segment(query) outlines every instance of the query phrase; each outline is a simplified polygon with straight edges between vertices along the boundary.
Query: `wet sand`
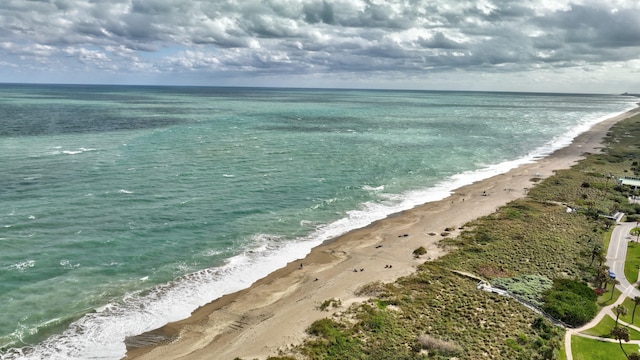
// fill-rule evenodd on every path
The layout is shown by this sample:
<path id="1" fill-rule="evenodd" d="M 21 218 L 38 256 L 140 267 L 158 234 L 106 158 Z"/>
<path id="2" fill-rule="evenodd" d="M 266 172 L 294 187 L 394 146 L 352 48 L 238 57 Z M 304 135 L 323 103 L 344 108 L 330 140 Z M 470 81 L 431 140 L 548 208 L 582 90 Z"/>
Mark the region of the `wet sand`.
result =
<path id="1" fill-rule="evenodd" d="M 388 217 L 363 228 L 348 233 L 313 249 L 307 257 L 291 263 L 255 283 L 248 289 L 228 295 L 198 309 L 187 319 L 167 325 L 160 329 L 127 340 L 128 350 L 127 359 L 212 359 L 231 360 L 237 357 L 245 359 L 265 359 L 292 345 L 300 344 L 306 336 L 305 330 L 313 321 L 329 316 L 330 312 L 318 310 L 318 306 L 327 299 L 340 299 L 344 309 L 354 302 L 365 300 L 353 294 L 360 286 L 375 281 L 389 282 L 415 271 L 417 265 L 443 255 L 445 251 L 436 245 L 443 237 L 446 228 L 453 228 L 448 237 L 456 236 L 459 227 L 474 219 L 491 214 L 499 207 L 513 200 L 526 196 L 528 190 L 535 185 L 534 178 L 547 178 L 556 170 L 569 168 L 585 154 L 597 152 L 609 128 L 618 121 L 640 113 L 638 108 L 622 115 L 603 121 L 575 139 L 571 145 L 533 163 L 523 165 L 506 173 L 457 189 L 452 195 L 440 201 L 428 203 Z M 427 254 L 418 259 L 413 258 L 412 251 L 421 246 L 427 248 Z"/>

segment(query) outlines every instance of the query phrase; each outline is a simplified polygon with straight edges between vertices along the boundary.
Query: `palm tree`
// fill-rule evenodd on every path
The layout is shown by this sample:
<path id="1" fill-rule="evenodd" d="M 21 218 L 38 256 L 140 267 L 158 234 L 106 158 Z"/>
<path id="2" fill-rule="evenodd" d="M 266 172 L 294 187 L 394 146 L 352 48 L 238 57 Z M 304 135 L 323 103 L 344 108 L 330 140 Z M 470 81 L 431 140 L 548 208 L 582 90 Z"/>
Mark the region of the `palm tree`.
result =
<path id="1" fill-rule="evenodd" d="M 617 223 L 614 220 L 608 219 L 605 218 L 604 223 L 606 229 L 608 229 L 615 225 Z"/>
<path id="2" fill-rule="evenodd" d="M 634 319 L 636 308 L 640 303 L 640 297 L 638 296 L 637 296 L 633 298 L 634 305 L 632 313 L 632 324 L 634 321 Z"/>
<path id="3" fill-rule="evenodd" d="M 610 300 L 614 297 L 613 296 L 615 290 L 615 286 L 621 283 L 618 280 L 611 278 L 610 279 L 606 281 L 612 284 L 611 296 L 609 300 Z"/>
<path id="4" fill-rule="evenodd" d="M 626 341 L 624 342 L 629 342 L 630 338 L 629 337 L 629 330 L 625 327 L 621 327 L 617 326 L 612 329 L 611 334 L 615 339 L 619 341 L 620 347 L 624 354 L 627 359 L 628 355 L 624 349 L 622 345 L 622 340 Z"/>
<path id="5" fill-rule="evenodd" d="M 596 245 L 592 248 L 591 255 L 591 259 L 590 266 L 591 266 L 598 255 L 602 253 L 602 248 L 600 245 Z"/>
<path id="6" fill-rule="evenodd" d="M 609 267 L 607 266 L 601 266 L 596 269 L 596 277 L 595 281 L 598 283 L 597 288 L 598 289 L 602 289 L 608 278 L 608 273 Z"/>
<path id="7" fill-rule="evenodd" d="M 619 305 L 613 308 L 613 309 L 616 314 L 615 326 L 617 327 L 618 325 L 618 320 L 621 315 L 623 316 L 627 314 L 628 312 L 627 308 L 621 305 Z"/>
<path id="8" fill-rule="evenodd" d="M 595 259 L 598 261 L 599 265 L 600 266 L 604 265 L 603 264 L 606 260 L 606 253 L 602 251 L 600 251 L 595 255 Z"/>

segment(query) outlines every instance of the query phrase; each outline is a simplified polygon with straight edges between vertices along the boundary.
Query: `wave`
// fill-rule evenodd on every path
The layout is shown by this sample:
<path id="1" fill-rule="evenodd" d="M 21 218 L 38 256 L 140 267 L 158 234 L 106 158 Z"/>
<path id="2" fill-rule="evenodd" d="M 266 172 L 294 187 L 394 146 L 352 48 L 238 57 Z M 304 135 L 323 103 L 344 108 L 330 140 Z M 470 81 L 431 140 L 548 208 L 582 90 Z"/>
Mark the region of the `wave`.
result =
<path id="1" fill-rule="evenodd" d="M 82 147 L 75 150 L 63 150 L 59 152 L 57 152 L 58 154 L 60 153 L 68 155 L 74 155 L 81 154 L 86 152 L 97 151 L 97 149 L 91 148 L 86 148 Z"/>
<path id="2" fill-rule="evenodd" d="M 124 340 L 127 336 L 133 336 L 160 327 L 168 322 L 175 321 L 188 317 L 193 310 L 217 298 L 246 288 L 272 271 L 285 265 L 289 259 L 296 259 L 305 256 L 310 249 L 307 243 L 295 242 L 284 242 L 279 236 L 262 234 L 254 237 L 254 248 L 230 259 L 221 267 L 202 270 L 182 277 L 165 285 L 156 287 L 149 291 L 129 294 L 119 302 L 105 305 L 74 322 L 62 334 L 54 335 L 38 346 L 12 349 L 0 356 L 2 360 L 18 359 L 121 359 L 126 351 Z"/>
<path id="3" fill-rule="evenodd" d="M 37 261 L 33 260 L 27 260 L 25 261 L 13 264 L 9 266 L 8 267 L 9 270 L 14 270 L 18 271 L 23 272 L 31 268 L 35 267 Z"/>

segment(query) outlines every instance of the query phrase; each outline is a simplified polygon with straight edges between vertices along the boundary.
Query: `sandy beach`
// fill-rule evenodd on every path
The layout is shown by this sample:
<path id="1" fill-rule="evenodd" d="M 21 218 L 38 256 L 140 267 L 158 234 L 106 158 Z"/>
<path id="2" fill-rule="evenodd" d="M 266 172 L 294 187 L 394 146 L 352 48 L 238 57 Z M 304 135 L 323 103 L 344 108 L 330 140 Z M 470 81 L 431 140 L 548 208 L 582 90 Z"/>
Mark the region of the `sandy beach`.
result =
<path id="1" fill-rule="evenodd" d="M 330 312 L 318 310 L 318 305 L 328 299 L 340 299 L 344 309 L 354 302 L 365 300 L 353 294 L 362 285 L 375 281 L 391 282 L 400 277 L 414 272 L 417 265 L 445 254 L 437 244 L 446 228 L 454 228 L 449 237 L 456 236 L 459 227 L 472 220 L 489 214 L 508 202 L 525 196 L 530 188 L 534 186 L 533 178 L 547 178 L 556 170 L 568 168 L 582 158 L 583 154 L 597 152 L 609 128 L 617 122 L 640 112 L 637 108 L 629 112 L 602 122 L 574 140 L 571 145 L 535 162 L 521 166 L 508 172 L 458 189 L 450 196 L 440 201 L 428 203 L 383 219 L 361 229 L 355 230 L 315 248 L 307 257 L 293 262 L 253 284 L 250 288 L 221 298 L 197 310 L 187 319 L 167 325 L 160 329 L 127 340 L 128 350 L 127 359 L 213 359 L 231 360 L 237 357 L 245 359 L 264 359 L 292 345 L 300 344 L 306 336 L 305 329 L 315 320 L 329 316 Z M 427 254 L 416 260 L 411 253 L 420 246 L 426 247 Z"/>

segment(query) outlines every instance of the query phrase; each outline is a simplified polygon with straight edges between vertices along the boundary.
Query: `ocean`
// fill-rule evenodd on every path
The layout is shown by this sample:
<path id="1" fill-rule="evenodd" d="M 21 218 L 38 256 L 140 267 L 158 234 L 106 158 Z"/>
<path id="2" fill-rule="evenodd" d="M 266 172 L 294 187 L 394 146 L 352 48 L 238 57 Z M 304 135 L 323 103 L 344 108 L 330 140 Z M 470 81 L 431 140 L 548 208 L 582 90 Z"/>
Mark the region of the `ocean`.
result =
<path id="1" fill-rule="evenodd" d="M 348 231 L 425 202 L 443 199 L 456 188 L 535 160 L 569 144 L 571 140 L 597 122 L 635 107 L 638 98 L 608 95 L 356 90 L 3 84 L 0 89 L 0 359 L 120 359 L 125 353 L 124 339 L 188 316 L 193 310 L 225 294 L 242 289 L 286 263 L 305 256 L 311 248 Z"/>

